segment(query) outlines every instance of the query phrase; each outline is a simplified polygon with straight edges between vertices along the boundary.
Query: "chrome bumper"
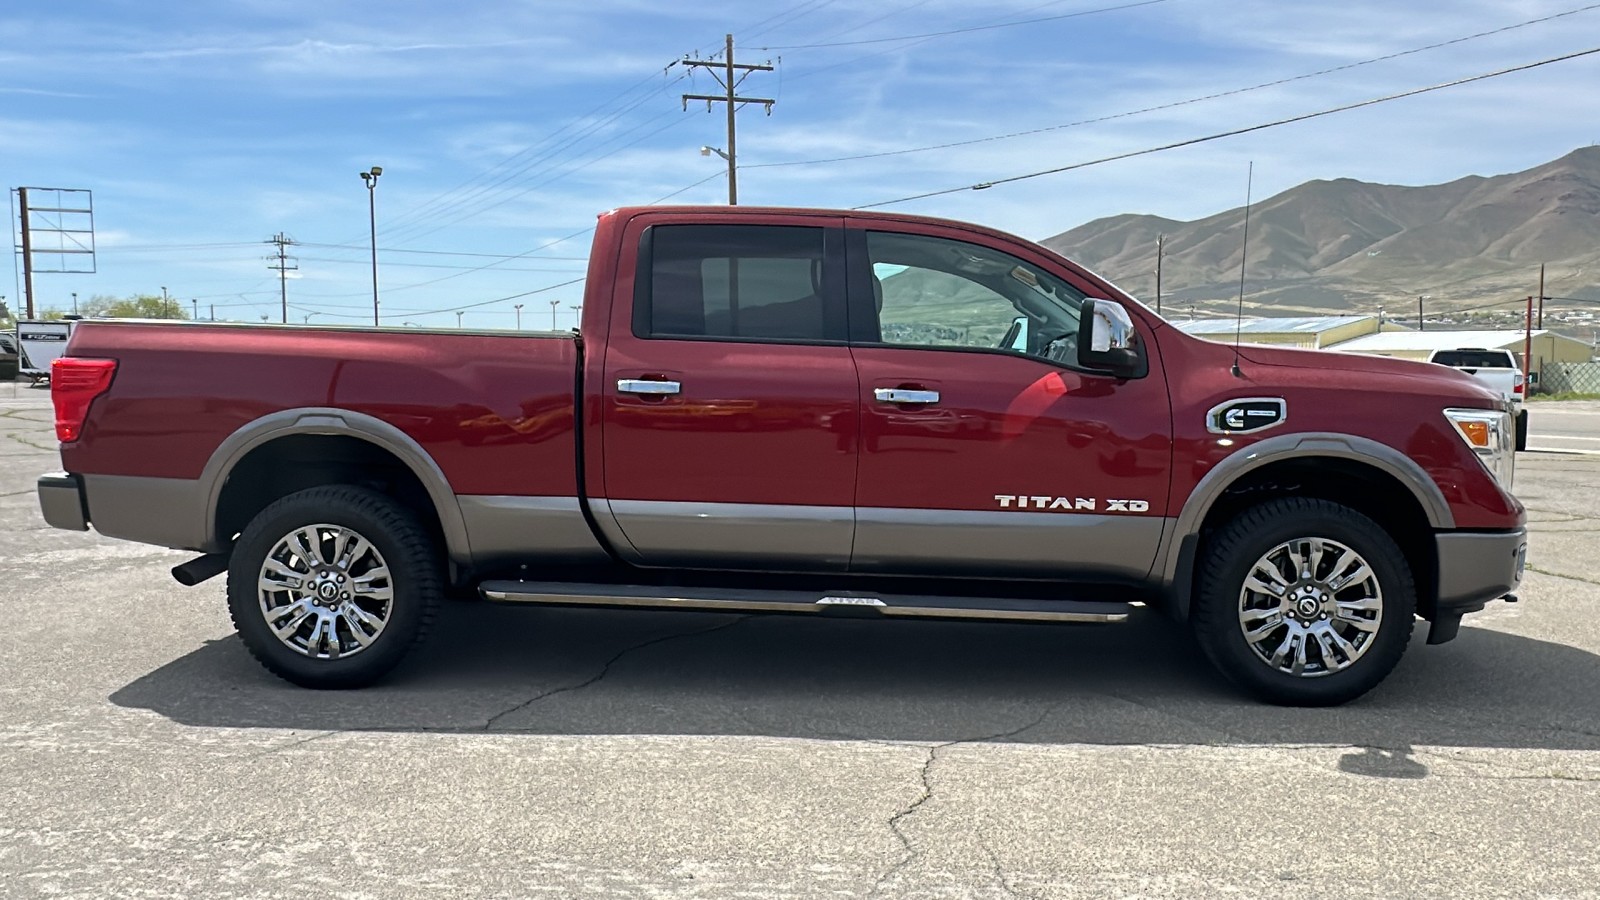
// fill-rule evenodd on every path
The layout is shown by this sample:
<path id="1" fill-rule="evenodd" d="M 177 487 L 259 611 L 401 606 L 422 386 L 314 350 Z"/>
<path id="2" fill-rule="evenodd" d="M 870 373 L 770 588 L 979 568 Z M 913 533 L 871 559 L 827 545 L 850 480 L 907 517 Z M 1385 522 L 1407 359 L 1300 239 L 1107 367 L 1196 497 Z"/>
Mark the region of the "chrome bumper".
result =
<path id="1" fill-rule="evenodd" d="M 56 528 L 79 531 L 88 531 L 88 520 L 84 501 L 82 483 L 77 475 L 58 472 L 41 475 L 37 482 L 37 492 L 41 511 L 47 523 Z"/>

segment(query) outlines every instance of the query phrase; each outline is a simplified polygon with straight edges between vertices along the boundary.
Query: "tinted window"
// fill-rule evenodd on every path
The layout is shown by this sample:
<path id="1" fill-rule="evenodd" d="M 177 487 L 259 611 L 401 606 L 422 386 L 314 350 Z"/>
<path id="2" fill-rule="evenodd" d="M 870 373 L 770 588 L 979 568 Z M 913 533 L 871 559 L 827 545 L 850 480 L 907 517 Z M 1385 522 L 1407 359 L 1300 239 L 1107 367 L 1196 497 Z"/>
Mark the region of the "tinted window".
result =
<path id="1" fill-rule="evenodd" d="M 868 255 L 872 267 L 882 343 L 915 346 L 958 346 L 1000 349 L 1074 365 L 1082 294 L 1040 268 L 1005 253 L 974 244 L 932 237 L 872 231 L 867 237 Z"/>
<path id="2" fill-rule="evenodd" d="M 1432 360 L 1436 363 L 1457 368 L 1515 368 L 1509 352 L 1500 350 L 1452 350 L 1438 352 Z"/>
<path id="3" fill-rule="evenodd" d="M 827 339 L 824 279 L 824 229 L 806 227 L 669 225 L 652 228 L 648 335 L 664 337 L 712 337 L 822 341 Z"/>

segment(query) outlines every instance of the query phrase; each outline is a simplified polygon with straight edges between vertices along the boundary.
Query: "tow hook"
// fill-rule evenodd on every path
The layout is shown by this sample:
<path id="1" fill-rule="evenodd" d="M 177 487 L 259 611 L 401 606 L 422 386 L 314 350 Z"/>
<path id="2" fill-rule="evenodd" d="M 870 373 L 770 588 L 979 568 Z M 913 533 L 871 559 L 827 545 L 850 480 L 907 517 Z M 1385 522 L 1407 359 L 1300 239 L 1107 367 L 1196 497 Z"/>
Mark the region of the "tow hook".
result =
<path id="1" fill-rule="evenodd" d="M 1517 594 L 1513 593 L 1507 593 L 1502 599 L 1508 603 L 1515 603 L 1519 602 L 1519 598 Z"/>

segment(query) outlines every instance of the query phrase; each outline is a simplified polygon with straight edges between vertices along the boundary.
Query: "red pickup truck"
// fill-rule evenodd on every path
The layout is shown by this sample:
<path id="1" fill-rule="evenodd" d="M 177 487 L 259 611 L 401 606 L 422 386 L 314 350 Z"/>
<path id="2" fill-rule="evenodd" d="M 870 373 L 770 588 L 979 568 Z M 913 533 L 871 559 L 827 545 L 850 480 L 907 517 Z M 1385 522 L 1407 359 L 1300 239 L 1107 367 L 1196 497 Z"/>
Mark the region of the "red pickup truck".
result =
<path id="1" fill-rule="evenodd" d="M 1439 366 L 1351 355 L 1202 342 L 1185 335 L 1094 274 L 1037 245 L 991 229 L 930 218 L 794 208 L 622 208 L 599 217 L 578 333 L 565 334 L 342 327 L 83 321 L 54 369 L 53 393 L 64 471 L 39 479 L 39 503 L 51 525 L 204 553 L 173 571 L 187 585 L 227 570 L 228 605 L 246 647 L 271 671 L 302 686 L 348 688 L 377 680 L 424 636 L 444 597 L 474 591 L 494 601 L 772 612 L 1083 622 L 1119 622 L 1138 604 L 1157 606 L 1191 629 L 1209 658 L 1244 689 L 1271 702 L 1332 705 L 1367 692 L 1399 662 L 1418 616 L 1430 622 L 1429 643 L 1451 640 L 1463 615 L 1517 588 L 1525 554 L 1524 509 L 1512 495 L 1512 427 L 1505 403 L 1468 376 Z"/>

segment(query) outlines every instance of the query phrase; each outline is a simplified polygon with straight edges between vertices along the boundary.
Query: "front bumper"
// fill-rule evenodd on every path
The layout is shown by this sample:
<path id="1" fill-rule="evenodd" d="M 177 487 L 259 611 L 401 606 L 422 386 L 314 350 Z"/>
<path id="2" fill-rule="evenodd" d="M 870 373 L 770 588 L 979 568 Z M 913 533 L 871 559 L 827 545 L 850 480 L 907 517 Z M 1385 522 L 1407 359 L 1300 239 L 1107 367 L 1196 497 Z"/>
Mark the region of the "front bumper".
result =
<path id="1" fill-rule="evenodd" d="M 1522 578 L 1526 561 L 1527 535 L 1525 527 L 1510 531 L 1486 533 L 1447 532 L 1435 535 L 1439 577 L 1434 619 L 1428 640 L 1430 644 L 1444 643 L 1454 637 L 1463 614 L 1481 610 L 1488 602 L 1507 595 L 1517 588 Z"/>
<path id="2" fill-rule="evenodd" d="M 56 528 L 79 531 L 88 531 L 88 520 L 81 479 L 76 475 L 59 472 L 41 475 L 36 483 L 41 511 L 47 523 Z"/>

